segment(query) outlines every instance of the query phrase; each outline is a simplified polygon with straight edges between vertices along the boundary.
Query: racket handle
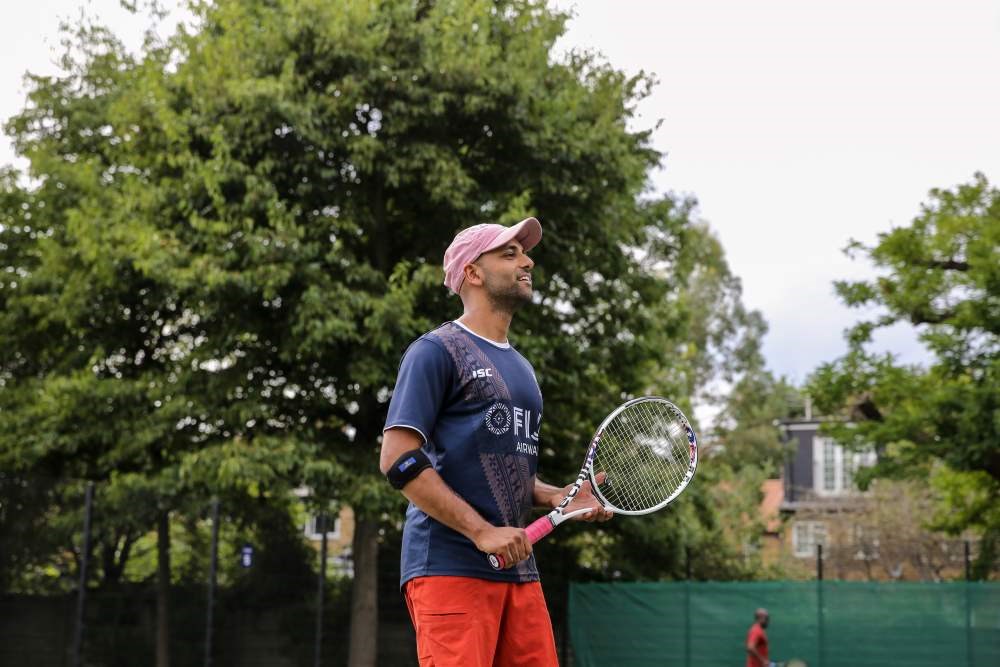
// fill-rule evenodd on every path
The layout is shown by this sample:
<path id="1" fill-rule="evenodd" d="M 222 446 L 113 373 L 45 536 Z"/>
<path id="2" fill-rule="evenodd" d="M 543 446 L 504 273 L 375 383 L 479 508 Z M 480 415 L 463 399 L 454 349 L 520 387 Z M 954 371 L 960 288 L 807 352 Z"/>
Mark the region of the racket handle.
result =
<path id="1" fill-rule="evenodd" d="M 533 545 L 552 532 L 555 527 L 548 515 L 541 517 L 530 524 L 525 530 L 530 542 Z"/>
<path id="2" fill-rule="evenodd" d="M 554 530 L 554 524 L 547 514 L 531 523 L 525 530 L 528 538 L 531 544 L 535 544 Z M 506 564 L 505 558 L 499 554 L 488 554 L 488 561 L 495 570 L 501 570 L 505 568 Z"/>

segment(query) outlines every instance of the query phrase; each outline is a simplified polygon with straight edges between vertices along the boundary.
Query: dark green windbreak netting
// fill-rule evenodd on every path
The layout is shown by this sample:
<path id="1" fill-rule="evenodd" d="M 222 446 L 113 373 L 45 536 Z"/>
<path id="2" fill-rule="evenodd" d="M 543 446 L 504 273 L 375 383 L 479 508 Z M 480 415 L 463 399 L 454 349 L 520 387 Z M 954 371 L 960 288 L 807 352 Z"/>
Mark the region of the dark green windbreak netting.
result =
<path id="1" fill-rule="evenodd" d="M 1000 667 L 1000 582 L 896 583 L 816 581 L 747 583 L 733 582 L 574 584 L 570 590 L 570 628 L 575 667 L 740 667 L 746 664 L 745 639 L 756 608 L 766 607 L 772 616 L 768 634 L 772 661 L 802 660 L 810 667 Z"/>

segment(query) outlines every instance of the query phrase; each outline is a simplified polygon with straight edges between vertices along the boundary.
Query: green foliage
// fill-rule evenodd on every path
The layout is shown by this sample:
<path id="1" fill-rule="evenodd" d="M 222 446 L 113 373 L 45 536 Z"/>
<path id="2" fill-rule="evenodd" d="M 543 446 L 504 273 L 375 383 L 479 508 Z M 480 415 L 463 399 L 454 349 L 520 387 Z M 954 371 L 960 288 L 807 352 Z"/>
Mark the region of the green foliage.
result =
<path id="1" fill-rule="evenodd" d="M 764 369 L 764 361 L 760 346 L 767 327 L 760 312 L 747 309 L 742 302 L 742 287 L 740 279 L 731 273 L 720 241 L 704 223 L 693 225 L 687 238 L 680 272 L 690 272 L 682 294 L 682 304 L 689 316 L 687 353 L 684 360 L 690 377 L 691 389 L 710 401 L 721 399 L 720 395 L 711 390 L 712 380 L 734 383 L 749 373 L 754 373 Z M 686 208 L 691 209 L 695 202 L 687 201 Z"/>
<path id="2" fill-rule="evenodd" d="M 784 461 L 794 452 L 789 451 L 779 429 L 779 420 L 801 416 L 803 403 L 800 391 L 784 378 L 775 378 L 767 369 L 759 368 L 747 373 L 734 384 L 726 398 L 714 435 L 723 448 L 719 455 L 720 462 L 737 468 L 743 465 L 759 465 L 772 478 L 779 476 Z"/>
<path id="3" fill-rule="evenodd" d="M 537 1 L 466 2 L 220 0 L 194 4 L 198 25 L 131 57 L 111 33 L 87 24 L 75 31 L 58 77 L 30 77 L 29 104 L 5 128 L 30 164 L 26 186 L 9 170 L 0 181 L 0 337 L 0 467 L 22 477 L 100 480 L 105 510 L 97 551 L 127 554 L 162 512 L 201 517 L 212 494 L 249 523 L 257 516 L 247 508 L 286 496 L 299 483 L 313 488 L 318 503 L 334 498 L 368 517 L 398 516 L 401 500 L 378 476 L 376 452 L 399 359 L 410 340 L 460 311 L 440 283 L 442 251 L 458 229 L 486 220 L 508 223 L 537 213 L 546 233 L 535 255 L 536 304 L 517 319 L 511 338 L 534 364 L 547 401 L 542 473 L 552 481 L 574 475 L 576 456 L 603 415 L 624 397 L 646 391 L 692 397 L 718 373 L 741 372 L 732 365 L 764 330 L 759 315 L 745 312 L 717 241 L 690 222 L 691 202 L 649 196 L 646 177 L 660 162 L 647 130 L 629 131 L 636 105 L 654 84 L 648 75 L 626 76 L 590 54 L 576 53 L 557 63 L 549 53 L 567 18 Z M 710 501 L 695 491 L 690 508 L 659 520 L 676 536 L 702 532 L 701 545 L 719 531 Z M 677 543 L 662 570 L 677 572 Z"/>
<path id="4" fill-rule="evenodd" d="M 747 466 L 760 466 L 771 476 L 777 475 L 786 455 L 776 420 L 792 417 L 801 412 L 802 400 L 797 389 L 782 378 L 775 378 L 766 368 L 761 346 L 767 326 L 760 312 L 747 309 L 742 301 L 742 281 L 729 270 L 721 243 L 705 225 L 699 224 L 692 227 L 684 254 L 691 267 L 682 295 L 682 302 L 690 317 L 684 353 L 686 393 L 696 395 L 706 404 L 719 406 L 719 411 L 711 428 L 702 433 L 702 442 L 707 453 L 712 453 L 712 465 L 724 465 L 737 469 Z"/>
<path id="5" fill-rule="evenodd" d="M 828 429 L 838 440 L 854 447 L 874 446 L 879 454 L 877 465 L 866 476 L 926 476 L 931 461 L 942 461 L 957 475 L 946 494 L 953 517 L 945 524 L 955 532 L 974 526 L 983 531 L 985 543 L 995 543 L 1000 532 L 996 514 L 973 509 L 1000 500 L 1000 309 L 1000 192 L 978 173 L 971 183 L 949 190 L 932 190 L 931 199 L 911 225 L 883 233 L 872 248 L 853 242 L 849 250 L 867 256 L 883 273 L 876 280 L 838 283 L 837 290 L 849 306 L 878 308 L 875 319 L 858 324 L 847 336 L 852 345 L 848 354 L 817 369 L 808 385 L 820 408 L 845 418 Z M 933 356 L 928 367 L 900 365 L 892 354 L 875 354 L 866 348 L 874 329 L 904 321 L 919 327 L 920 338 Z"/>

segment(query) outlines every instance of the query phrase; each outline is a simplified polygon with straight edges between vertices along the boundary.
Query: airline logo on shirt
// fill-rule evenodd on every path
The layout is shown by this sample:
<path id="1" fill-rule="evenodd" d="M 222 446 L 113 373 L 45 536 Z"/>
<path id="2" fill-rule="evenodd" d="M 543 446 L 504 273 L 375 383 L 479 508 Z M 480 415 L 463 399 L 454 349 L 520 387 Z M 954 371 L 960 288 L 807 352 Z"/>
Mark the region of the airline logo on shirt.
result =
<path id="1" fill-rule="evenodd" d="M 511 410 L 506 403 L 497 401 L 487 410 L 484 417 L 484 422 L 487 428 L 493 435 L 498 436 L 510 433 L 519 440 L 515 448 L 517 453 L 537 456 L 541 414 L 535 413 L 531 410 L 516 406 Z"/>
<path id="2" fill-rule="evenodd" d="M 507 433 L 510 429 L 512 421 L 511 413 L 508 407 L 503 402 L 496 402 L 486 412 L 484 419 L 487 429 L 494 435 L 499 436 Z"/>
<path id="3" fill-rule="evenodd" d="M 534 432 L 531 432 L 530 425 L 531 423 L 532 411 L 515 406 L 513 410 L 514 432 L 517 437 L 523 437 L 538 441 L 538 432 L 540 427 L 541 415 L 536 415 Z"/>

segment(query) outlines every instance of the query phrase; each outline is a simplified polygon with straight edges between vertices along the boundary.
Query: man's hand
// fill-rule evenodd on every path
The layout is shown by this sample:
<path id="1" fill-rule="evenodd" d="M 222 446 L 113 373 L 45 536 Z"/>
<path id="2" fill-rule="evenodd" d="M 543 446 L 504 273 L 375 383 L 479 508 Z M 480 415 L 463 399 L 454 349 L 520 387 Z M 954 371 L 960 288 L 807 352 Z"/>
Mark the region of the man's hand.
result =
<path id="1" fill-rule="evenodd" d="M 477 548 L 487 554 L 496 554 L 502 556 L 506 567 L 511 567 L 528 558 L 532 552 L 532 546 L 524 529 L 512 527 L 498 527 L 490 525 L 481 529 L 475 536 L 474 542 Z"/>
<path id="2" fill-rule="evenodd" d="M 594 493 L 590 481 L 586 480 L 574 498 L 563 511 L 567 513 L 580 509 L 590 508 L 594 511 L 574 517 L 572 519 L 592 522 L 603 522 L 611 519 L 615 513 L 604 508 Z M 563 488 L 554 503 L 558 504 L 571 489 L 572 484 Z M 606 477 L 606 473 L 602 471 L 596 475 L 597 484 L 602 484 Z"/>

